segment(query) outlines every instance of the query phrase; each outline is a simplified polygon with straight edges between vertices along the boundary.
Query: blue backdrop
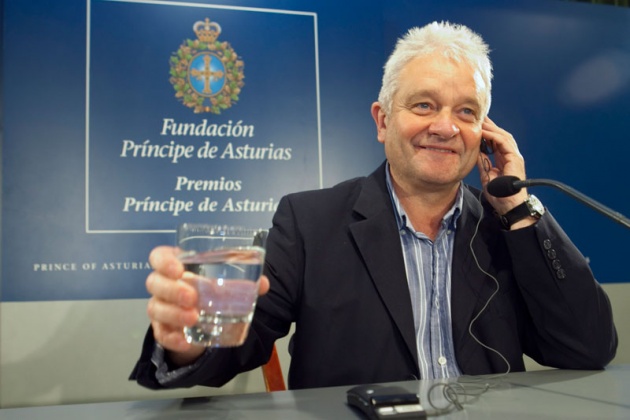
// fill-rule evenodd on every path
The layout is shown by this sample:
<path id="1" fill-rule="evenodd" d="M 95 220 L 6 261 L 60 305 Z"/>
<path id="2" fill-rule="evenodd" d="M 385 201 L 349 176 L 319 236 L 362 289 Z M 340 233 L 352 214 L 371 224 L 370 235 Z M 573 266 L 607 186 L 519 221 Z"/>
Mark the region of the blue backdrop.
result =
<path id="1" fill-rule="evenodd" d="M 288 192 L 329 186 L 350 177 L 367 174 L 384 159 L 368 109 L 378 95 L 382 66 L 396 39 L 411 27 L 442 19 L 462 23 L 479 32 L 490 45 L 495 72 L 491 118 L 514 135 L 526 159 L 529 178 L 556 178 L 625 214 L 630 213 L 630 199 L 624 187 L 630 146 L 630 9 L 555 0 L 448 2 L 390 0 L 381 2 L 345 1 L 268 1 L 258 0 L 198 2 L 73 0 L 4 0 L 2 24 L 2 274 L 0 293 L 2 301 L 140 298 L 146 296 L 147 254 L 154 245 L 173 242 L 175 224 L 188 220 L 268 227 L 277 201 Z M 629 282 L 624 267 L 629 231 L 554 190 L 534 189 L 588 258 L 600 282 Z M 173 63 L 209 55 L 224 57 L 231 67 L 214 76 L 214 91 L 204 96 L 189 86 L 203 80 L 179 73 Z M 217 40 L 200 43 L 192 25 L 207 18 L 221 26 Z M 197 112 L 184 104 L 198 99 L 211 106 L 213 97 L 221 113 Z M 176 97 L 178 82 L 189 90 Z M 478 185 L 476 171 L 467 180 Z M 232 81 L 232 91 L 218 90 Z M 194 128 L 192 135 L 176 129 Z"/>

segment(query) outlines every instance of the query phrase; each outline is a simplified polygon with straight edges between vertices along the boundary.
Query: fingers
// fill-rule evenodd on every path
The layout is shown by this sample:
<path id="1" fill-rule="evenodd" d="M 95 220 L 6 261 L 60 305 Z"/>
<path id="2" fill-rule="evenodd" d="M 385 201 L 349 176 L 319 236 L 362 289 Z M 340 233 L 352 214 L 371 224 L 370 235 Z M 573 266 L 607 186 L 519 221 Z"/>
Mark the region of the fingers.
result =
<path id="1" fill-rule="evenodd" d="M 147 313 L 151 321 L 161 323 L 173 328 L 179 328 L 180 332 L 183 327 L 187 326 L 191 326 L 195 324 L 198 318 L 198 312 L 195 307 L 182 307 L 175 304 L 164 301 L 156 297 L 152 297 L 149 301 L 147 307 Z"/>
<path id="2" fill-rule="evenodd" d="M 497 159 L 501 159 L 510 154 L 514 154 L 520 158 L 523 158 L 519 150 L 517 142 L 511 133 L 497 126 L 493 121 L 487 117 L 482 126 L 483 137 L 492 140 L 495 147 L 496 155 L 495 155 Z M 501 162 L 497 162 L 498 165 Z"/>
<path id="3" fill-rule="evenodd" d="M 192 288 L 184 282 L 167 278 L 154 272 L 147 278 L 147 288 L 152 295 L 147 306 L 147 313 L 153 327 L 155 340 L 165 348 L 174 351 L 184 351 L 189 347 L 185 341 L 183 333 L 183 327 L 195 325 L 198 318 L 198 312 L 195 306 L 196 294 Z"/>
<path id="4" fill-rule="evenodd" d="M 499 127 L 487 116 L 482 125 L 482 136 L 487 139 L 493 142 L 495 151 L 494 158 L 497 176 L 506 175 L 512 175 L 524 179 L 525 175 L 525 166 L 524 159 L 520 152 L 516 141 L 511 133 Z M 490 175 L 490 180 L 494 178 Z"/>
<path id="5" fill-rule="evenodd" d="M 167 325 L 156 322 L 152 322 L 153 332 L 155 340 L 166 349 L 176 352 L 185 352 L 190 350 L 192 346 L 186 341 L 181 328 L 174 328 Z"/>
<path id="6" fill-rule="evenodd" d="M 261 296 L 265 295 L 269 290 L 270 288 L 270 284 L 267 276 L 262 275 L 258 281 L 259 287 L 258 295 Z"/>
<path id="7" fill-rule="evenodd" d="M 167 277 L 154 270 L 147 278 L 146 283 L 147 291 L 153 296 L 162 301 L 185 308 L 190 308 L 195 306 L 198 298 L 196 290 L 184 281 L 178 281 L 179 279 Z M 183 280 L 189 276 L 194 276 L 190 273 L 182 273 Z"/>
<path id="8" fill-rule="evenodd" d="M 168 352 L 168 359 L 176 366 L 183 366 L 191 363 L 204 353 L 206 347 L 200 346 L 195 346 L 187 342 L 180 329 L 172 329 L 158 323 L 152 324 L 155 338 Z"/>
<path id="9" fill-rule="evenodd" d="M 481 182 L 484 189 L 489 182 L 500 176 L 514 176 L 520 179 L 525 179 L 525 164 L 524 159 L 519 150 L 516 141 L 511 133 L 497 126 L 490 118 L 486 117 L 482 125 L 482 136 L 494 143 L 494 167 L 487 156 L 480 154 L 478 161 L 478 166 L 481 176 Z M 486 190 L 485 195 L 498 214 L 504 214 L 519 204 L 523 202 L 527 192 L 523 189 L 517 194 L 507 197 L 499 198 L 491 196 Z M 486 170 L 488 166 L 490 162 L 490 170 Z"/>
<path id="10" fill-rule="evenodd" d="M 147 313 L 151 321 L 156 341 L 165 348 L 174 351 L 185 351 L 191 347 L 185 340 L 183 333 L 183 327 L 193 325 L 197 322 L 198 314 L 196 309 L 197 293 L 195 289 L 184 281 L 192 273 L 185 273 L 183 266 L 177 258 L 173 247 L 160 246 L 156 248 L 150 253 L 149 261 L 154 270 L 146 279 L 146 288 L 151 295 L 147 307 Z"/>
<path id="11" fill-rule="evenodd" d="M 168 357 L 171 363 L 176 366 L 184 366 L 192 363 L 205 352 L 205 347 L 201 346 L 195 346 L 187 342 L 182 333 L 181 329 L 173 329 L 158 323 L 153 323 L 152 325 L 155 339 L 162 347 L 168 351 Z"/>
<path id="12" fill-rule="evenodd" d="M 176 250 L 174 247 L 166 246 L 158 246 L 152 250 L 149 256 L 149 262 L 153 269 L 172 279 L 177 279 L 181 277 L 184 271 L 183 264 L 176 258 Z"/>

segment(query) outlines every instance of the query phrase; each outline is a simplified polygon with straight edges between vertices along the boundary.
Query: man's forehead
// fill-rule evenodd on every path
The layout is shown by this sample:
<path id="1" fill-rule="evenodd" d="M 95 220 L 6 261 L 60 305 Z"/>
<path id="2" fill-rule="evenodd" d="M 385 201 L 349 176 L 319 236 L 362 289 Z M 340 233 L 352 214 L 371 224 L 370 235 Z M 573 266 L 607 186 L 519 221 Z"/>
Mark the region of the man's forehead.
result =
<path id="1" fill-rule="evenodd" d="M 480 72 L 467 63 L 450 58 L 438 53 L 417 57 L 409 61 L 402 69 L 399 79 L 399 89 L 403 87 L 407 90 L 406 96 L 437 95 L 446 83 L 455 87 L 466 100 L 477 103 L 481 101 L 481 96 L 486 87 L 484 80 Z"/>

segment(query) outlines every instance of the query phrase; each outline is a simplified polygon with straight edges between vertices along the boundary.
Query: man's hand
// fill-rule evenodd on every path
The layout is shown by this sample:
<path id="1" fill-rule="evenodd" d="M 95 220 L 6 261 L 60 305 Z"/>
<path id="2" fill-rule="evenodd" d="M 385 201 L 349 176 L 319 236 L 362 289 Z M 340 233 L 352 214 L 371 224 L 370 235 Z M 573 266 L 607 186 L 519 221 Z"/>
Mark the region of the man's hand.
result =
<path id="1" fill-rule="evenodd" d="M 518 146 L 513 136 L 505 130 L 499 127 L 487 116 L 482 125 L 482 137 L 491 142 L 494 150 L 494 155 L 495 167 L 487 155 L 483 153 L 479 153 L 478 163 L 478 167 L 480 174 L 481 182 L 486 197 L 498 214 L 503 215 L 515 207 L 523 203 L 527 197 L 527 192 L 524 188 L 516 194 L 512 196 L 501 198 L 494 197 L 487 192 L 487 184 L 491 181 L 500 176 L 515 176 L 522 180 L 526 179 L 524 158 L 518 150 Z M 528 217 L 512 225 L 512 229 L 528 226 L 535 223 L 536 219 Z"/>
<path id="2" fill-rule="evenodd" d="M 184 271 L 183 265 L 177 258 L 173 247 L 161 246 L 156 248 L 150 253 L 149 261 L 154 271 L 146 278 L 146 287 L 151 296 L 148 305 L 147 310 L 153 329 L 155 340 L 169 352 L 169 359 L 174 363 L 181 366 L 192 363 L 196 359 L 204 352 L 205 348 L 192 345 L 185 340 L 183 332 L 183 327 L 195 325 L 198 318 L 197 302 L 198 296 L 197 291 L 183 279 L 193 274 Z M 265 275 L 259 279 L 259 295 L 264 295 L 269 289 L 269 282 Z"/>

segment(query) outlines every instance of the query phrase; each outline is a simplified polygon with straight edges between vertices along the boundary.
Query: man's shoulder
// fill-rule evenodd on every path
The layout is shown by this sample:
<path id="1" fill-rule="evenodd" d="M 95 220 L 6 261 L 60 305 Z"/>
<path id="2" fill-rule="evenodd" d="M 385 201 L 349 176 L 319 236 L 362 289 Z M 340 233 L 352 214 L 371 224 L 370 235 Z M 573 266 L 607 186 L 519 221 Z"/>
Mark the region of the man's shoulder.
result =
<path id="1" fill-rule="evenodd" d="M 332 199 L 336 197 L 345 197 L 347 198 L 359 193 L 364 188 L 382 190 L 386 189 L 385 182 L 385 162 L 369 175 L 356 177 L 340 182 L 330 187 L 319 189 L 292 193 L 287 195 L 288 200 L 296 200 L 327 199 Z"/>
<path id="2" fill-rule="evenodd" d="M 303 201 L 320 200 L 324 199 L 328 200 L 337 197 L 342 197 L 346 198 L 353 195 L 354 192 L 360 191 L 367 178 L 366 176 L 349 179 L 341 182 L 333 186 L 320 189 L 308 190 L 287 194 L 286 198 L 291 201 Z"/>

